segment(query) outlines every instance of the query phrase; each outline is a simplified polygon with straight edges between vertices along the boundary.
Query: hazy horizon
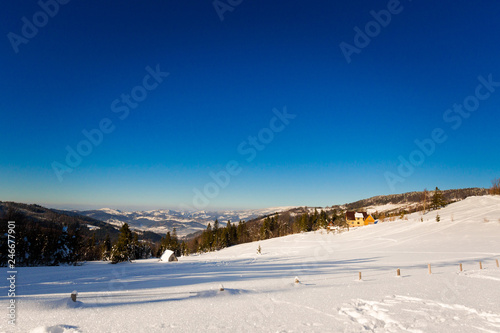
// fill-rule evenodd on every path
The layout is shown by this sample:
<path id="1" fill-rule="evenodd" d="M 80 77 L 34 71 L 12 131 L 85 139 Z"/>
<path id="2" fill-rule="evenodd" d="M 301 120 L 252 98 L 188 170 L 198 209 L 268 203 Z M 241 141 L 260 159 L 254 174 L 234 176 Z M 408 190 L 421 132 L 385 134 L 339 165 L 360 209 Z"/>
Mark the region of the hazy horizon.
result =
<path id="1" fill-rule="evenodd" d="M 302 204 L 290 205 L 273 205 L 258 207 L 215 207 L 208 209 L 197 209 L 194 207 L 185 205 L 173 206 L 149 206 L 129 204 L 130 205 L 83 204 L 52 203 L 34 202 L 21 202 L 28 204 L 36 204 L 48 208 L 64 210 L 75 210 L 80 211 L 106 209 L 105 208 L 117 210 L 124 212 L 143 211 L 168 210 L 181 211 L 220 211 L 227 210 L 234 211 L 255 210 L 278 207 L 330 207 L 333 205 L 342 205 L 373 197 L 373 196 L 367 197 L 356 198 L 353 200 L 332 203 L 328 205 Z M 432 193 L 435 188 L 424 188 Z M 389 194 L 378 194 L 374 196 L 391 195 Z M 447 189 L 440 188 L 441 191 L 451 190 L 453 189 Z M 409 193 L 404 191 L 403 193 L 390 193 L 393 194 L 398 194 Z M 414 191 L 418 192 L 423 191 L 423 189 Z M 475 188 L 481 188 L 477 186 L 472 186 Z M 11 200 L 2 200 L 5 201 L 13 201 Z"/>

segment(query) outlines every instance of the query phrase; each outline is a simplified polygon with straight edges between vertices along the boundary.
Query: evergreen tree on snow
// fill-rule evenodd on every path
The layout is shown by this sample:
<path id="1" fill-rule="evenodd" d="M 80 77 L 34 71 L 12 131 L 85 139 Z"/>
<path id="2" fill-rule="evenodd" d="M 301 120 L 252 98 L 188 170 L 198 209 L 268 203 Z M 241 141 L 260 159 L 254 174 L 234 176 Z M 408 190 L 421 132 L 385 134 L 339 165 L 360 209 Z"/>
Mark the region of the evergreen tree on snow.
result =
<path id="1" fill-rule="evenodd" d="M 216 250 L 218 250 L 220 247 L 220 232 L 218 219 L 217 218 L 214 222 L 213 232 L 214 234 L 213 245 L 212 247 Z"/>
<path id="2" fill-rule="evenodd" d="M 116 263 L 124 261 L 130 261 L 132 258 L 132 245 L 133 239 L 132 233 L 127 223 L 124 223 L 120 230 L 120 234 L 117 242 L 112 248 L 111 255 L 111 259 L 112 263 Z"/>
<path id="3" fill-rule="evenodd" d="M 169 249 L 173 251 L 174 251 L 175 255 L 177 256 L 181 256 L 182 253 L 181 248 L 175 226 L 172 231 L 171 243 Z"/>
<path id="4" fill-rule="evenodd" d="M 262 225 L 260 229 L 260 239 L 263 240 L 268 239 L 270 234 L 270 229 L 271 221 L 269 217 L 266 217 L 264 220 Z"/>
<path id="5" fill-rule="evenodd" d="M 236 234 L 238 236 L 236 236 L 238 243 L 243 243 L 247 242 L 249 238 L 249 234 L 248 229 L 245 223 L 245 222 L 240 220 L 237 227 Z"/>
<path id="6" fill-rule="evenodd" d="M 433 209 L 437 209 L 445 206 L 446 204 L 441 189 L 440 191 L 438 187 L 436 187 L 433 195 L 431 204 Z"/>
<path id="7" fill-rule="evenodd" d="M 226 228 L 223 228 L 220 234 L 220 248 L 225 248 L 229 246 L 229 237 L 228 232 Z"/>
<path id="8" fill-rule="evenodd" d="M 112 248 L 109 233 L 107 233 L 102 247 L 102 260 L 106 260 L 104 261 L 110 260 L 111 256 L 111 252 Z"/>
<path id="9" fill-rule="evenodd" d="M 182 256 L 188 256 L 189 254 L 189 250 L 187 245 L 185 241 L 182 241 L 181 246 L 181 250 Z"/>
<path id="10" fill-rule="evenodd" d="M 68 263 L 72 261 L 73 254 L 73 250 L 70 243 L 70 237 L 68 234 L 68 228 L 64 225 L 62 232 L 58 238 L 57 242 L 57 246 L 56 250 L 51 257 L 51 263 L 55 265 L 62 263 Z"/>

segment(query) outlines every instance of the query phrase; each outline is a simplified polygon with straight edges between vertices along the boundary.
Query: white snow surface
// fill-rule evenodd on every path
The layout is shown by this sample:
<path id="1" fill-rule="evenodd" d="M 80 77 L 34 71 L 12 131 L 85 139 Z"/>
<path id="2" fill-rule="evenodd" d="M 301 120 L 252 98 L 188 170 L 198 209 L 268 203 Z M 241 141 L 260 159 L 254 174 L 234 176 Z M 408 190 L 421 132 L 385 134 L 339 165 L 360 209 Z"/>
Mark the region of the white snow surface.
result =
<path id="1" fill-rule="evenodd" d="M 469 197 L 437 211 L 407 215 L 408 219 L 355 228 L 340 234 L 318 231 L 234 246 L 217 252 L 180 258 L 174 265 L 161 264 L 155 259 L 113 265 L 106 262 L 93 262 L 79 266 L 17 268 L 17 324 L 14 328 L 7 324 L 8 287 L 5 279 L 0 288 L 0 307 L 5 314 L 0 322 L 0 331 L 29 332 L 437 332 L 500 332 L 500 271 L 494 259 L 500 259 L 500 196 Z M 70 301 L 70 292 L 78 290 L 77 302 Z M 258 256 L 256 249 L 260 245 L 263 253 Z M 459 263 L 463 264 L 464 272 L 459 272 Z M 7 276 L 6 268 L 2 268 L 2 276 Z M 362 280 L 358 281 L 358 272 L 362 272 Z M 435 218 L 438 212 L 441 218 L 439 223 Z M 395 277 L 399 267 L 402 276 Z M 478 269 L 480 260 L 484 269 Z M 432 274 L 427 273 L 431 263 Z"/>
<path id="2" fill-rule="evenodd" d="M 397 204 L 387 203 L 389 204 L 379 205 L 373 205 L 366 208 L 367 213 L 370 214 L 377 212 L 382 213 L 380 212 L 385 212 L 405 207 L 405 208 L 414 205 L 412 204 L 404 204 L 406 203 L 401 204 Z"/>

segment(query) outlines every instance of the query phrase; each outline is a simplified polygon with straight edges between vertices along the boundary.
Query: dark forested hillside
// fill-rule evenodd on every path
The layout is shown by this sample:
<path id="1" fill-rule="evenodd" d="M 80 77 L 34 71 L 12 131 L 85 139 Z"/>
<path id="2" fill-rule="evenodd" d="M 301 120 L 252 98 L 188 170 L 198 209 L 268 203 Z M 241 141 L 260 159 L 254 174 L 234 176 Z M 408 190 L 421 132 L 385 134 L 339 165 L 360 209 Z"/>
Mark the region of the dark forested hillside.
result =
<path id="1" fill-rule="evenodd" d="M 107 223 L 73 213 L 49 209 L 41 206 L 10 202 L 0 202 L 0 255 L 1 265 L 6 265 L 8 252 L 7 241 L 8 221 L 14 221 L 15 252 L 16 266 L 23 266 L 71 264 L 83 261 L 104 259 L 112 244 L 118 240 L 119 230 Z M 154 247 L 153 243 L 160 240 L 162 236 L 149 232 L 137 234 L 137 240 L 141 247 Z"/>
<path id="2" fill-rule="evenodd" d="M 376 205 L 394 204 L 415 203 L 421 202 L 424 194 L 423 190 L 422 191 L 409 192 L 400 194 L 375 196 L 370 198 L 343 205 L 349 210 L 353 210 Z M 480 196 L 489 194 L 489 189 L 479 188 L 466 188 L 464 189 L 459 189 L 443 190 L 442 193 L 445 201 L 450 202 L 464 199 L 470 196 Z M 428 192 L 432 195 L 433 188 Z"/>

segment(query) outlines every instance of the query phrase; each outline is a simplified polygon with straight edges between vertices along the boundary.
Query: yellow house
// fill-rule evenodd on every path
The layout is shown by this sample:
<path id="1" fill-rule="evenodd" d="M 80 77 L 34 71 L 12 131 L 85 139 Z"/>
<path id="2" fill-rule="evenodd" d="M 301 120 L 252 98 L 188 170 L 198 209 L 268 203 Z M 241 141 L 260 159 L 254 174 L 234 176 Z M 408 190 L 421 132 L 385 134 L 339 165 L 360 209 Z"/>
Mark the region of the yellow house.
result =
<path id="1" fill-rule="evenodd" d="M 347 211 L 346 214 L 346 221 L 350 228 L 351 227 L 357 227 L 372 224 L 374 224 L 375 221 L 373 217 L 365 212 L 361 212 Z"/>

